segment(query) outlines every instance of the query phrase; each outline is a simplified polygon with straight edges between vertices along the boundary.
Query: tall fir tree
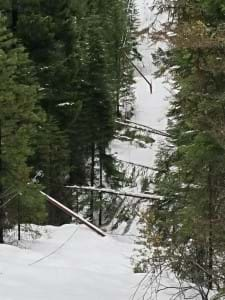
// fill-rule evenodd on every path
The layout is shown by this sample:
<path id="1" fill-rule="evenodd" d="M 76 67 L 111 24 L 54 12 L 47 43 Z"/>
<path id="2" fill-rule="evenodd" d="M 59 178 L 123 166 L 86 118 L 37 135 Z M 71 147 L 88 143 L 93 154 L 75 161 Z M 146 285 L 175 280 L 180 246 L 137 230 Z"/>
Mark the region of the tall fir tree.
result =
<path id="1" fill-rule="evenodd" d="M 76 63 L 74 59 L 74 41 L 75 37 L 74 24 L 74 16 L 72 13 L 71 1 L 35 1 L 27 1 L 8 1 L 8 8 L 4 9 L 8 17 L 8 23 L 18 38 L 22 40 L 23 44 L 26 46 L 35 65 L 36 71 L 42 92 L 41 91 L 40 103 L 46 113 L 47 117 L 45 128 L 39 132 L 44 134 L 42 135 L 38 134 L 37 151 L 32 161 L 34 168 L 39 169 L 41 161 L 46 163 L 42 171 L 45 171 L 41 180 L 42 184 L 46 187 L 46 191 L 52 195 L 68 204 L 71 208 L 72 203 L 68 199 L 64 186 L 68 177 L 70 166 L 70 152 L 68 138 L 68 130 L 76 117 L 79 106 L 76 100 L 76 93 L 74 80 L 76 73 Z M 52 224 L 59 224 L 62 217 L 57 216 L 55 209 L 49 206 L 49 222 Z M 54 179 L 49 180 L 49 175 L 53 169 L 58 170 L 54 175 Z M 53 143 L 46 153 L 44 153 L 45 146 L 51 141 Z M 50 166 L 47 162 L 51 157 L 54 157 Z M 47 136 L 55 135 L 51 140 Z M 16 10 L 16 20 L 14 18 Z M 67 221 L 66 215 L 64 221 Z M 61 151 L 62 155 L 58 155 Z M 67 176 L 64 175 L 67 171 Z M 57 167 L 61 165 L 60 169 Z"/>
<path id="2" fill-rule="evenodd" d="M 156 184 L 156 192 L 162 195 L 162 199 L 153 203 L 144 217 L 143 243 L 148 248 L 155 247 L 152 256 L 141 261 L 146 268 L 152 266 L 157 273 L 164 268 L 172 270 L 179 280 L 190 284 L 189 289 L 195 288 L 203 300 L 208 299 L 210 290 L 215 288 L 222 295 L 224 288 L 221 280 L 224 276 L 224 261 L 225 257 L 224 246 L 224 230 L 221 226 L 224 222 L 224 207 L 223 200 L 225 171 L 224 166 L 224 89 L 224 67 L 222 62 L 225 55 L 224 48 L 224 5 L 222 1 L 214 2 L 205 0 L 200 2 L 190 0 L 186 3 L 180 0 L 166 2 L 157 0 L 155 4 L 160 13 L 167 13 L 170 19 L 152 36 L 157 40 L 167 41 L 169 47 L 165 50 L 159 49 L 154 58 L 159 69 L 158 76 L 168 70 L 173 78 L 173 87 L 176 91 L 175 97 L 171 101 L 171 107 L 169 113 L 169 132 L 173 137 L 159 153 L 158 165 L 159 171 L 155 178 Z"/>
<path id="3" fill-rule="evenodd" d="M 3 230 L 6 222 L 12 224 L 15 222 L 15 212 L 17 208 L 15 201 L 10 204 L 10 208 L 11 213 L 6 216 L 6 212 L 5 203 L 11 199 L 20 197 L 22 202 L 24 212 L 28 216 L 22 220 L 26 222 L 29 218 L 30 213 L 34 221 L 44 217 L 45 207 L 39 195 L 39 187 L 35 188 L 30 176 L 32 170 L 28 164 L 28 160 L 32 153 L 32 140 L 37 132 L 39 123 L 42 121 L 43 116 L 40 109 L 37 104 L 39 87 L 34 76 L 34 70 L 23 47 L 17 43 L 17 41 L 6 28 L 5 18 L 0 14 L 0 50 L 1 54 L 0 59 L 1 68 L 0 81 L 0 103 L 1 107 L 0 118 L 0 180 L 1 214 L 0 237 L 0 241 L 3 242 Z M 27 208 L 30 209 L 29 214 Z"/>
<path id="4" fill-rule="evenodd" d="M 77 0 L 49 1 L 36 0 L 28 1 L 2 0 L 0 3 L 3 10 L 8 19 L 8 26 L 27 48 L 34 63 L 41 88 L 40 104 L 47 114 L 46 123 L 37 134 L 36 151 L 32 161 L 34 169 L 45 171 L 41 182 L 52 196 L 59 198 L 72 208 L 73 200 L 68 198 L 64 187 L 65 183 L 76 184 L 82 184 L 86 183 L 103 185 L 99 181 L 105 181 L 97 170 L 99 165 L 108 180 L 111 176 L 116 180 L 117 172 L 111 156 L 107 153 L 107 149 L 114 137 L 115 129 L 115 120 L 118 114 L 119 101 L 132 102 L 133 98 L 132 86 L 133 82 L 133 69 L 127 57 L 133 60 L 135 51 L 135 43 L 131 19 L 132 11 L 127 0 L 118 0 L 111 3 L 101 0 L 81 2 Z M 49 216 L 52 214 L 51 223 L 56 224 L 63 222 L 54 212 L 49 210 Z M 48 179 L 51 170 L 47 170 L 51 159 L 51 169 L 58 170 L 53 181 Z M 57 143 L 50 148 L 46 146 L 50 143 Z M 55 135 L 50 139 L 45 141 L 48 135 Z M 128 105 L 130 109 L 121 111 L 130 111 L 133 107 Z M 91 212 L 92 217 L 94 212 L 92 207 Z"/>

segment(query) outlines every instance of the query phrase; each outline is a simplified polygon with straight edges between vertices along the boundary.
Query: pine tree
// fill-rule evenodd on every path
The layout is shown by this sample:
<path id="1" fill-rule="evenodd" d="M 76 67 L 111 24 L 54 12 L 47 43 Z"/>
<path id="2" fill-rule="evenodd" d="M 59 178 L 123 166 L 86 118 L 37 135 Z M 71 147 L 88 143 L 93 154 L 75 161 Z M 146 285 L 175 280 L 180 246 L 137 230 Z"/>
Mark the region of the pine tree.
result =
<path id="1" fill-rule="evenodd" d="M 131 42 L 130 33 L 130 25 L 128 19 L 131 17 L 127 11 L 127 1 L 118 1 L 111 3 L 104 1 L 97 1 L 90 3 L 86 2 L 85 9 L 82 10 L 80 19 L 77 19 L 85 35 L 82 36 L 81 45 L 82 52 L 81 57 L 83 56 L 79 70 L 83 79 L 79 92 L 82 107 L 80 115 L 75 123 L 76 128 L 75 131 L 79 132 L 79 144 L 76 148 L 82 147 L 84 151 L 82 156 L 85 157 L 85 153 L 90 162 L 87 174 L 89 174 L 90 180 L 85 180 L 92 185 L 104 185 L 108 184 L 118 186 L 118 179 L 113 174 L 120 176 L 116 170 L 116 164 L 107 152 L 107 149 L 114 137 L 116 128 L 115 123 L 118 113 L 119 102 L 123 100 L 129 102 L 133 102 L 133 93 L 132 89 L 133 79 L 133 70 L 126 56 L 132 55 L 134 48 L 134 41 Z M 98 206 L 103 204 L 96 204 L 93 195 L 91 195 L 90 204 L 90 218 L 93 219 L 95 208 L 98 210 Z M 111 176 L 115 180 L 114 182 L 105 180 Z M 83 163 L 83 175 L 85 172 L 85 166 Z M 124 40 L 124 34 L 128 37 Z M 111 161 L 110 168 L 108 162 Z M 120 59 L 122 63 L 118 63 Z M 83 65 L 84 60 L 86 64 Z"/>
<path id="2" fill-rule="evenodd" d="M 74 49 L 74 42 L 76 35 L 74 24 L 74 18 L 72 5 L 71 1 L 24 1 L 18 2 L 10 1 L 7 12 L 9 27 L 13 27 L 16 36 L 21 40 L 28 50 L 31 58 L 34 63 L 39 82 L 41 86 L 41 96 L 39 101 L 47 116 L 47 122 L 39 132 L 37 136 L 39 143 L 37 143 L 36 155 L 32 158 L 32 163 L 35 169 L 43 171 L 44 177 L 40 180 L 50 194 L 71 206 L 64 187 L 71 168 L 71 164 L 69 144 L 71 128 L 78 113 L 80 104 L 76 96 L 75 82 L 77 70 Z M 49 207 L 49 220 L 51 224 L 62 224 L 62 216 L 58 216 L 54 208 Z M 13 22 L 13 6 L 17 12 L 16 22 Z M 50 181 L 48 174 L 52 174 L 52 170 L 58 170 Z M 51 140 L 51 150 L 46 148 Z M 53 158 L 50 165 L 48 162 L 50 156 Z M 68 220 L 64 214 L 64 223 Z M 46 154 L 43 150 L 47 150 Z"/>
<path id="3" fill-rule="evenodd" d="M 122 117 L 129 118 L 133 115 L 134 93 L 133 87 L 134 83 L 134 69 L 131 63 L 133 61 L 140 58 L 137 49 L 137 40 L 136 36 L 137 26 L 137 12 L 133 1 L 119 0 L 112 3 L 108 3 L 107 12 L 108 10 L 108 20 L 106 26 L 107 30 L 106 33 L 109 49 L 109 57 L 112 79 L 112 84 L 115 100 L 117 115 L 117 117 Z"/>
<path id="4" fill-rule="evenodd" d="M 0 137 L 1 141 L 0 156 L 0 184 L 1 206 L 12 197 L 17 195 L 21 197 L 25 211 L 27 207 L 39 208 L 37 212 L 33 211 L 33 222 L 35 222 L 35 217 L 44 217 L 44 208 L 43 203 L 40 199 L 38 191 L 34 186 L 30 178 L 31 169 L 28 164 L 28 159 L 32 154 L 32 148 L 31 143 L 37 129 L 38 122 L 41 122 L 42 116 L 40 109 L 37 105 L 38 93 L 38 85 L 34 75 L 33 68 L 23 47 L 19 45 L 12 35 L 6 30 L 5 19 L 0 15 L 0 62 L 1 66 L 0 83 L 0 103 L 1 107 L 0 118 Z M 0 241 L 3 242 L 3 230 L 6 219 L 4 210 L 2 207 L 1 212 Z M 8 222 L 13 223 L 15 219 L 11 220 L 12 213 L 7 216 Z M 11 203 L 11 209 L 15 211 L 16 207 L 16 203 Z"/>
<path id="5" fill-rule="evenodd" d="M 55 121 L 52 119 L 45 121 L 44 126 L 41 126 L 36 134 L 35 139 L 35 153 L 32 157 L 30 163 L 35 166 L 36 171 L 39 175 L 36 180 L 45 187 L 44 189 L 47 194 L 57 197 L 61 201 L 68 207 L 72 208 L 71 203 L 71 199 L 70 195 L 66 192 L 64 187 L 68 180 L 69 168 L 69 161 L 70 155 L 69 151 L 68 140 L 65 135 L 64 131 L 60 131 L 59 127 Z M 50 203 L 47 207 L 48 209 L 48 224 L 62 225 L 63 224 L 70 221 L 70 218 L 66 216 L 64 212 L 62 212 L 57 208 L 53 207 Z"/>
<path id="6" fill-rule="evenodd" d="M 169 131 L 173 138 L 161 152 L 159 156 L 158 167 L 160 171 L 156 176 L 156 192 L 163 196 L 162 200 L 154 202 L 149 211 L 144 217 L 144 243 L 147 248 L 155 246 L 154 254 L 149 260 L 151 265 L 157 272 L 160 268 L 167 267 L 173 271 L 179 280 L 194 284 L 202 299 L 208 299 L 208 291 L 215 287 L 220 290 L 223 286 L 220 281 L 224 274 L 224 229 L 220 224 L 224 224 L 223 185 L 225 172 L 224 165 L 224 122 L 223 118 L 224 96 L 224 68 L 222 62 L 225 54 L 223 30 L 224 18 L 222 1 L 215 2 L 209 1 L 189 1 L 185 3 L 177 0 L 166 3 L 157 0 L 156 5 L 161 12 L 166 12 L 171 16 L 170 23 L 165 23 L 161 30 L 155 33 L 154 37 L 169 42 L 167 50 L 159 49 L 155 56 L 156 62 L 159 68 L 159 74 L 169 70 L 174 82 L 174 87 L 177 91 L 175 96 L 171 103 Z M 143 263 L 148 268 L 148 263 Z M 171 30 L 170 35 L 166 33 Z"/>
<path id="7" fill-rule="evenodd" d="M 41 90 L 40 104 L 47 114 L 46 123 L 36 136 L 40 142 L 36 144 L 37 151 L 31 161 L 36 171 L 41 170 L 45 175 L 41 180 L 47 191 L 55 197 L 66 201 L 67 205 L 72 206 L 72 197 L 69 202 L 64 188 L 65 183 L 93 184 L 102 185 L 106 178 L 113 177 L 117 182 L 115 164 L 107 153 L 107 149 L 115 134 L 115 121 L 120 101 L 132 103 L 134 97 L 132 89 L 133 79 L 133 69 L 127 57 L 134 60 L 135 54 L 135 46 L 134 32 L 131 17 L 133 13 L 126 0 L 117 0 L 112 3 L 100 0 L 91 1 L 66 0 L 60 1 L 25 0 L 19 1 L 1 1 L 3 10 L 8 19 L 8 26 L 27 48 L 34 63 Z M 48 161 L 49 150 L 45 153 L 49 141 L 56 142 L 51 154 L 54 158 L 50 168 L 58 170 L 53 181 L 47 178 L 50 173 Z M 89 214 L 93 215 L 94 203 L 89 203 L 92 207 Z M 44 141 L 50 133 L 55 135 L 47 141 Z M 55 221 L 52 223 L 58 224 L 57 217 L 53 211 Z M 132 105 L 128 107 L 127 111 L 132 111 Z M 97 170 L 100 165 L 101 173 Z"/>

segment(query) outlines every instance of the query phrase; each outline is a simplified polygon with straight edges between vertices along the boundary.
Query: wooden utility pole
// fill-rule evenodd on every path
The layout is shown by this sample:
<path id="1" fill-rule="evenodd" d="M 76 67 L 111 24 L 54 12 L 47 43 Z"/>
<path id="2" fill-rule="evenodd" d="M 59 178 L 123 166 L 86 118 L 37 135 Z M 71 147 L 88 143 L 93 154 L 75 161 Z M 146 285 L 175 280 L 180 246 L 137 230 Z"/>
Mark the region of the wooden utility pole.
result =
<path id="1" fill-rule="evenodd" d="M 57 207 L 64 212 L 72 217 L 76 218 L 78 220 L 82 223 L 86 225 L 89 228 L 95 232 L 99 235 L 103 237 L 107 236 L 106 235 L 106 233 L 104 232 L 96 226 L 91 223 L 83 218 L 83 217 L 74 212 L 70 209 L 68 208 L 64 205 L 52 197 L 41 191 L 40 193 L 47 198 L 48 201 L 52 204 Z"/>
<path id="2" fill-rule="evenodd" d="M 134 63 L 132 59 L 126 54 L 125 55 L 125 56 L 130 63 L 139 74 L 146 82 L 148 85 L 150 90 L 150 94 L 154 93 L 153 92 L 153 88 L 152 81 L 151 83 L 148 79 L 141 71 Z"/>

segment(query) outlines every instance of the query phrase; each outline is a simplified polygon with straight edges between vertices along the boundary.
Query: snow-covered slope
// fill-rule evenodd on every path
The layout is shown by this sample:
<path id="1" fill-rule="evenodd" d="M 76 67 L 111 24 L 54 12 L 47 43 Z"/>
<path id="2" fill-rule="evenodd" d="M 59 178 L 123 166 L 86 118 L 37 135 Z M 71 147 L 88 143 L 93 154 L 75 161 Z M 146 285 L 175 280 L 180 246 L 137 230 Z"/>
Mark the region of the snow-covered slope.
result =
<path id="1" fill-rule="evenodd" d="M 147 84 L 142 77 L 136 77 L 136 101 L 135 114 L 133 120 L 141 124 L 148 125 L 156 129 L 163 130 L 166 128 L 167 121 L 166 118 L 166 114 L 168 106 L 168 101 L 166 101 L 168 94 L 169 94 L 166 83 L 161 79 L 153 79 L 153 94 L 150 94 L 149 88 Z M 156 151 L 158 148 L 159 144 L 164 138 L 163 139 L 156 135 L 153 136 L 156 141 L 150 148 L 142 148 L 131 145 L 129 142 L 121 142 L 117 140 L 113 142 L 112 149 L 119 159 L 126 160 L 132 162 L 141 164 L 152 167 L 154 163 Z"/>
<path id="2" fill-rule="evenodd" d="M 138 123 L 149 126 L 156 129 L 165 130 L 167 123 L 166 115 L 168 107 L 167 97 L 169 96 L 169 85 L 162 79 L 155 79 L 153 75 L 155 70 L 152 60 L 151 54 L 155 47 L 150 45 L 149 36 L 141 36 L 139 43 L 139 51 L 143 58 L 141 63 L 137 62 L 138 66 L 152 84 L 153 86 L 153 94 L 150 94 L 150 90 L 148 85 L 144 79 L 140 76 L 136 77 L 135 93 L 136 95 L 135 114 L 132 120 Z M 128 142 L 122 142 L 115 140 L 112 145 L 112 152 L 120 159 L 144 165 L 152 167 L 154 165 L 155 155 L 160 143 L 164 138 L 154 135 L 153 138 L 157 141 L 149 148 L 142 148 L 133 146 Z M 140 28 L 141 29 L 148 27 L 154 19 L 154 16 L 150 9 L 151 5 L 153 4 L 153 0 L 136 0 L 136 6 L 139 12 Z"/>
<path id="3" fill-rule="evenodd" d="M 96 300 L 114 299 L 121 300 L 129 299 L 140 276 L 133 275 L 130 265 L 130 256 L 132 245 L 129 243 L 124 243 L 111 237 L 102 238 L 83 226 L 70 225 L 66 225 L 59 228 L 50 227 L 50 232 L 51 238 L 43 238 L 33 243 L 30 250 L 22 250 L 15 247 L 4 245 L 0 247 L 0 284 L 1 288 L 0 299 L 5 300 L 87 300 L 91 299 Z M 32 265 L 32 263 L 43 257 L 59 247 L 65 240 L 68 240 L 66 244 L 55 253 L 41 261 Z"/>
<path id="4" fill-rule="evenodd" d="M 1 300 L 96 300 L 131 300 L 144 274 L 133 274 L 130 262 L 130 257 L 133 246 L 129 239 L 109 236 L 102 238 L 83 226 L 73 225 L 66 225 L 58 228 L 54 227 L 47 228 L 50 236 L 46 236 L 32 244 L 30 249 L 26 250 L 6 245 L 1 245 L 0 250 L 0 285 L 1 289 L 0 296 Z M 143 288 L 141 288 L 133 299 L 138 300 L 143 293 Z M 157 299 L 162 300 L 168 299 L 168 295 L 164 293 Z"/>

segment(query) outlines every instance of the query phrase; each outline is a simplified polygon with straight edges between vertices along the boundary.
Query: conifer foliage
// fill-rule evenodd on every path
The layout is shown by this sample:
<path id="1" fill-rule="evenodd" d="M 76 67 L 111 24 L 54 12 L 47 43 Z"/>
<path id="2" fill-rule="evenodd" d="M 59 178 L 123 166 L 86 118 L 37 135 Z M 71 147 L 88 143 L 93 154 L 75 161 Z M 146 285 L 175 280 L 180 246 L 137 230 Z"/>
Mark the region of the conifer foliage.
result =
<path id="1" fill-rule="evenodd" d="M 13 185 L 15 192 L 22 191 L 25 187 L 31 190 L 27 193 L 29 199 L 33 199 L 36 190 L 31 183 L 32 176 L 47 193 L 60 200 L 70 207 L 74 208 L 74 197 L 65 189 L 66 184 L 117 185 L 119 173 L 112 158 L 108 153 L 108 148 L 115 135 L 117 116 L 122 112 L 121 103 L 133 101 L 133 69 L 127 57 L 132 60 L 136 57 L 135 30 L 131 17 L 135 14 L 132 1 L 123 0 L 109 1 L 47 0 L 0 0 L 1 26 L 1 84 L 0 96 L 1 102 L 1 162 L 0 166 L 1 178 L 0 190 L 2 195 Z M 92 197 L 78 207 L 87 213 L 92 221 L 98 210 L 100 215 L 105 202 L 100 204 Z M 51 206 L 47 206 L 48 218 L 46 222 L 57 225 L 69 221 L 67 217 Z M 16 217 L 12 200 L 9 207 L 13 221 L 6 221 L 12 225 Z M 40 210 L 36 215 L 41 219 L 43 208 L 40 200 Z M 38 207 L 36 203 L 29 209 Z M 131 104 L 128 110 L 132 110 Z M 2 223 L 4 212 L 2 211 Z"/>
<path id="2" fill-rule="evenodd" d="M 168 47 L 157 51 L 154 56 L 159 69 L 158 76 L 169 70 L 173 81 L 173 85 L 176 92 L 171 102 L 168 131 L 172 137 L 162 149 L 158 155 L 158 172 L 155 178 L 156 192 L 164 198 L 151 204 L 149 211 L 144 215 L 143 242 L 147 249 L 153 248 L 153 255 L 142 260 L 140 266 L 145 268 L 152 267 L 158 275 L 163 270 L 172 270 L 181 284 L 177 286 L 178 294 L 183 293 L 188 297 L 196 297 L 200 295 L 202 299 L 208 299 L 210 290 L 215 289 L 222 295 L 224 290 L 224 283 L 223 279 L 225 274 L 224 264 L 225 254 L 224 225 L 225 221 L 224 190 L 225 167 L 224 162 L 225 153 L 224 142 L 224 109 L 225 75 L 223 62 L 225 57 L 224 30 L 225 18 L 223 1 L 184 1 L 180 0 L 170 1 L 163 1 L 159 0 L 154 2 L 159 12 L 168 14 L 168 20 L 158 31 L 153 34 L 153 38 L 166 42 Z"/>
<path id="3" fill-rule="evenodd" d="M 37 105 L 38 95 L 38 84 L 34 76 L 32 65 L 24 49 L 13 37 L 6 28 L 6 19 L 1 15 L 0 18 L 0 63 L 1 67 L 0 80 L 0 104 L 1 108 L 0 113 L 0 191 L 1 207 L 12 197 L 23 197 L 23 201 L 24 211 L 28 206 L 35 222 L 36 217 L 41 217 L 41 212 L 44 208 L 39 196 L 34 199 L 34 194 L 35 190 L 30 178 L 31 169 L 28 165 L 27 161 L 32 154 L 32 140 L 37 130 L 37 126 L 41 121 L 43 117 Z M 4 208 L 1 208 L 0 240 L 3 241 L 3 229 L 6 218 Z M 37 208 L 37 213 L 34 212 Z"/>

